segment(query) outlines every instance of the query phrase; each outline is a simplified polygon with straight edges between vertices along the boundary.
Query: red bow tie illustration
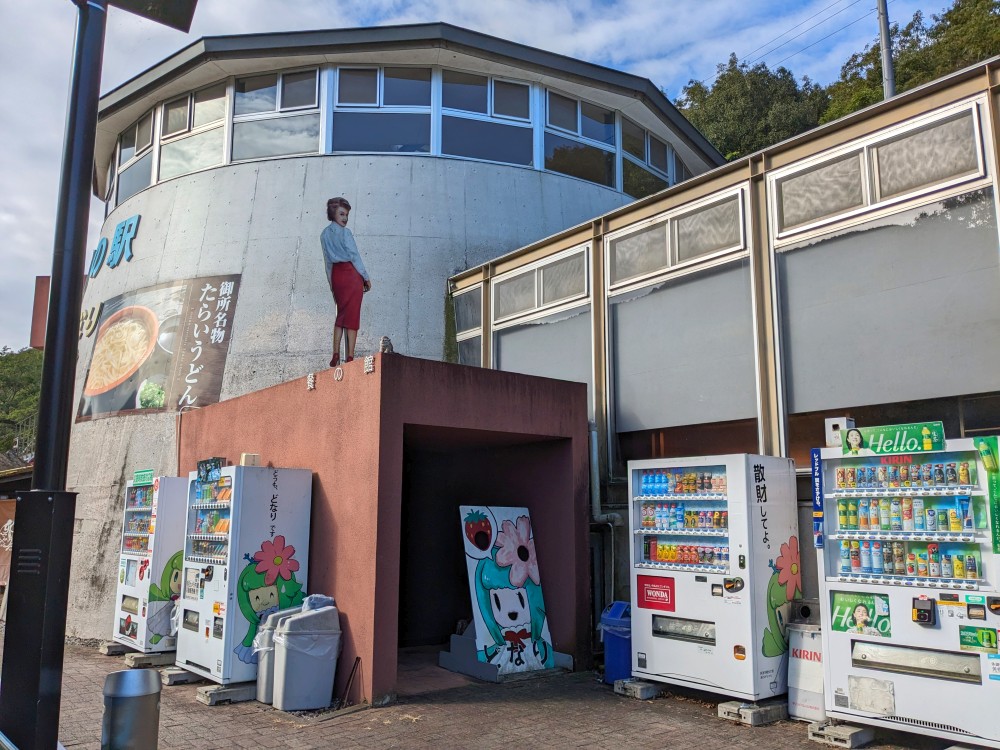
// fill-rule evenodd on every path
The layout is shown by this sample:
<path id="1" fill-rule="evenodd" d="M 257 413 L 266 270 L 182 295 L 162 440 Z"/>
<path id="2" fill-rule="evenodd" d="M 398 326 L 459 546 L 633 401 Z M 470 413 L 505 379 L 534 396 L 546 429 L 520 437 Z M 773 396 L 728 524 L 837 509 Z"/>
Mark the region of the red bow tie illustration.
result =
<path id="1" fill-rule="evenodd" d="M 530 637 L 530 633 L 523 628 L 518 631 L 505 631 L 503 636 L 504 640 L 515 646 L 522 647 L 524 646 L 524 641 Z"/>

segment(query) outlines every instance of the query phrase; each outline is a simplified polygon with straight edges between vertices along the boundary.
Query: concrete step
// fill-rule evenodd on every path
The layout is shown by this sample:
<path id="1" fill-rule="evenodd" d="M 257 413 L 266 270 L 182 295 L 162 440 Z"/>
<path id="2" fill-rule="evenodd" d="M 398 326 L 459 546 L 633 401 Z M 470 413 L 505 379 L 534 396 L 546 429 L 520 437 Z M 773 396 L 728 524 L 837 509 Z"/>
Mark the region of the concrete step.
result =
<path id="1" fill-rule="evenodd" d="M 750 726 L 762 726 L 786 719 L 788 715 L 787 700 L 783 698 L 778 700 L 749 703 L 741 701 L 731 701 L 718 704 L 718 717 Z"/>
<path id="2" fill-rule="evenodd" d="M 142 653 L 130 653 L 126 655 L 124 661 L 126 666 L 130 668 L 151 668 L 174 665 L 176 652 L 170 651 L 168 652 L 159 652 L 146 654 Z"/>
<path id="3" fill-rule="evenodd" d="M 101 643 L 98 649 L 101 654 L 109 656 L 119 656 L 127 653 L 131 653 L 133 650 L 124 645 L 113 641 L 106 641 Z"/>
<path id="4" fill-rule="evenodd" d="M 171 666 L 159 670 L 162 685 L 167 686 L 189 684 L 204 681 L 204 678 L 179 667 Z"/>
<path id="5" fill-rule="evenodd" d="M 828 722 L 817 722 L 809 725 L 808 734 L 809 739 L 819 743 L 844 748 L 856 748 L 861 747 L 873 741 L 874 737 L 874 730 L 869 727 L 858 727 L 846 724 L 835 724 Z"/>
<path id="6" fill-rule="evenodd" d="M 216 685 L 206 686 L 198 689 L 196 699 L 200 702 L 209 706 L 256 700 L 256 682 L 246 682 L 227 685 Z"/>

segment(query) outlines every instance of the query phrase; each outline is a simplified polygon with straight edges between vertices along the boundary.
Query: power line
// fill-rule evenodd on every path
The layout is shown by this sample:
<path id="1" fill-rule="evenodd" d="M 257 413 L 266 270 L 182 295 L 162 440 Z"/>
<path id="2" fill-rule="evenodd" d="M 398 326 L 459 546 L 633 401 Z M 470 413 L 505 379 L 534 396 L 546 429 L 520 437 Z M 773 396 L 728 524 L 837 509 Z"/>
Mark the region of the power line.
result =
<path id="1" fill-rule="evenodd" d="M 749 65 L 769 55 L 805 34 L 823 24 L 862 1 L 863 0 L 854 0 L 853 2 L 813 25 L 808 27 L 796 35 L 790 38 L 781 44 L 771 49 L 767 52 L 748 62 Z"/>
<path id="2" fill-rule="evenodd" d="M 835 2 L 831 3 L 799 23 L 756 48 L 742 57 L 740 61 L 746 61 L 752 55 L 776 41 L 792 31 L 793 31 L 814 18 L 815 18 L 844 0 L 835 0 Z"/>
<path id="3" fill-rule="evenodd" d="M 860 21 L 876 13 L 878 9 L 873 9 L 864 15 L 856 19 L 825 36 L 804 47 L 796 52 L 784 58 L 774 65 L 779 66 L 784 62 L 814 46 Z M 896 0 L 889 0 L 890 4 Z"/>

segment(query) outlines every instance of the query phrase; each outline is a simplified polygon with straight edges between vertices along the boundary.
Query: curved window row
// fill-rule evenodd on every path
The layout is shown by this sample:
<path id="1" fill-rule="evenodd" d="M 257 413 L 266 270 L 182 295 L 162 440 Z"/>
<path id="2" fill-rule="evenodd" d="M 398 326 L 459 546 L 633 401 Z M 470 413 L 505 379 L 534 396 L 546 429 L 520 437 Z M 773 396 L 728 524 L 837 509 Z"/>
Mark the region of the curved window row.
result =
<path id="1" fill-rule="evenodd" d="M 333 153 L 400 153 L 438 155 L 494 162 L 555 172 L 598 184 L 640 199 L 691 175 L 668 143 L 666 126 L 658 136 L 612 109 L 528 82 L 447 68 L 403 66 L 352 65 L 333 68 L 294 69 L 229 79 L 158 104 L 120 134 L 107 197 L 114 206 L 156 182 L 232 162 L 288 156 Z"/>

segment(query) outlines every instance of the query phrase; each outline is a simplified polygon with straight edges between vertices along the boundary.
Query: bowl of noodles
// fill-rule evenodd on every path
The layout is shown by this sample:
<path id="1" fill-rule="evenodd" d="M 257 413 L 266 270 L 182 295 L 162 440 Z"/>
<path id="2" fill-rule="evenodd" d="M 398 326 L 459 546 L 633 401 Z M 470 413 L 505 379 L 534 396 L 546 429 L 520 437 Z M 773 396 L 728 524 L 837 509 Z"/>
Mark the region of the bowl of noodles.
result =
<path id="1" fill-rule="evenodd" d="M 108 393 L 131 378 L 147 360 L 157 343 L 159 328 L 159 322 L 154 312 L 145 306 L 132 305 L 115 312 L 102 324 L 98 332 L 91 360 L 90 368 L 84 390 L 84 396 L 93 397 Z"/>

